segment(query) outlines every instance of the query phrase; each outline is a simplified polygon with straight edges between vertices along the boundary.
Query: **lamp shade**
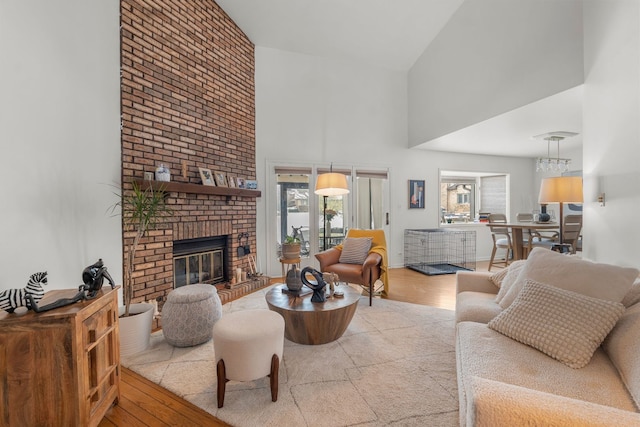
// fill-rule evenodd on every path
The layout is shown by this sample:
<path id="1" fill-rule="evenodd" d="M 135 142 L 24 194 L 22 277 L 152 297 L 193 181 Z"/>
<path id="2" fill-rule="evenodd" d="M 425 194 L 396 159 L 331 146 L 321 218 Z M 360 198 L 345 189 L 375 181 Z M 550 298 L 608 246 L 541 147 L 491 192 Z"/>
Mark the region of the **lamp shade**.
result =
<path id="1" fill-rule="evenodd" d="M 542 179 L 539 196 L 539 204 L 558 203 L 583 203 L 583 192 L 582 177 L 576 176 L 562 176 Z"/>
<path id="2" fill-rule="evenodd" d="M 316 194 L 324 196 L 336 196 L 350 193 L 349 192 L 346 176 L 340 173 L 329 172 L 318 176 L 316 184 L 315 193 Z"/>

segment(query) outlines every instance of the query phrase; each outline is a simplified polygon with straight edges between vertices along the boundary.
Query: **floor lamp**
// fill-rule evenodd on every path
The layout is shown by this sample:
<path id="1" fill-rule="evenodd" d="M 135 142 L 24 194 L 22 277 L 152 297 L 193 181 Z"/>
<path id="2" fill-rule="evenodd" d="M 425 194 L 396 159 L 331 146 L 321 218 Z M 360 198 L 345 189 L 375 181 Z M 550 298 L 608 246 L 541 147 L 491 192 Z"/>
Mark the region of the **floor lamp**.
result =
<path id="1" fill-rule="evenodd" d="M 323 242 L 323 250 L 327 250 L 327 236 L 328 236 L 327 227 L 326 213 L 327 207 L 327 198 L 330 196 L 335 196 L 348 194 L 349 192 L 346 176 L 341 173 L 336 173 L 332 172 L 332 166 L 330 172 L 319 175 L 316 183 L 315 194 L 323 196 L 324 207 L 323 208 L 324 233 Z"/>
<path id="2" fill-rule="evenodd" d="M 560 236 L 560 244 L 563 244 L 563 222 L 564 224 L 563 207 L 563 203 L 583 203 L 583 192 L 582 177 L 578 176 L 560 176 L 562 177 L 543 178 L 541 184 L 539 196 L 539 204 L 559 203 L 559 218 L 560 226 L 559 230 Z"/>

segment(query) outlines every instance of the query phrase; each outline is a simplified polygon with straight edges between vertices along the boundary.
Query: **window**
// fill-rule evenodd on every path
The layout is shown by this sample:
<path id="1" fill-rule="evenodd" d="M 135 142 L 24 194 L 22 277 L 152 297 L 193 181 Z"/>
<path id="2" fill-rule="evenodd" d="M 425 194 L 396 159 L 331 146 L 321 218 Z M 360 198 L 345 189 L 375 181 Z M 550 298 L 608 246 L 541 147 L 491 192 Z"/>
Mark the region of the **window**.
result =
<path id="1" fill-rule="evenodd" d="M 463 193 L 458 193 L 457 196 L 457 203 L 460 204 L 469 204 L 470 202 L 470 194 L 467 192 Z M 465 190 L 463 186 L 463 191 Z"/>
<path id="2" fill-rule="evenodd" d="M 351 167 L 317 167 L 292 165 L 286 166 L 274 165 L 276 190 L 275 211 L 275 238 L 278 248 L 287 236 L 295 235 L 301 242 L 301 254 L 304 260 L 316 253 L 341 243 L 350 227 L 368 229 L 388 227 L 388 174 L 386 170 L 362 169 Z M 316 195 L 314 177 L 330 171 L 346 174 L 351 192 L 346 195 L 325 197 Z"/>
<path id="3" fill-rule="evenodd" d="M 508 176 L 507 174 L 459 171 L 440 171 L 440 185 L 441 223 L 464 223 L 478 220 L 480 212 L 487 213 L 502 213 L 507 214 Z"/>

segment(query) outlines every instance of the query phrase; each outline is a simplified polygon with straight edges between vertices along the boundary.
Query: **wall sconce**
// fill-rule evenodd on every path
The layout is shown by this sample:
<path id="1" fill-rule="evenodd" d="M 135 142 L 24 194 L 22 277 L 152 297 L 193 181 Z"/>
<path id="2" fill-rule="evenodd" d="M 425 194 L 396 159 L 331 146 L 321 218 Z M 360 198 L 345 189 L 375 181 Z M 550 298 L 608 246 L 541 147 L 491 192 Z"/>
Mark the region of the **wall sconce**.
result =
<path id="1" fill-rule="evenodd" d="M 597 201 L 600 207 L 605 207 L 605 191 L 606 189 L 605 184 L 605 180 L 604 176 L 598 176 L 597 179 L 596 191 L 597 193 Z"/>

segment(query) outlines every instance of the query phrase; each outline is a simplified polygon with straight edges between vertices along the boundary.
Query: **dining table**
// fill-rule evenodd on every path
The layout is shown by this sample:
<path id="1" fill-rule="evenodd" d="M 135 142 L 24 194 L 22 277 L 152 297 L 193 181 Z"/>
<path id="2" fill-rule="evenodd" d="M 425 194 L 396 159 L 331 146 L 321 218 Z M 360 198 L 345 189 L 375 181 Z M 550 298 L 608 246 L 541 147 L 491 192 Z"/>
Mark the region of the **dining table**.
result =
<path id="1" fill-rule="evenodd" d="M 559 224 L 556 222 L 549 222 L 523 221 L 521 222 L 493 223 L 486 223 L 487 226 L 496 226 L 508 228 L 511 230 L 513 250 L 513 260 L 518 260 L 525 259 L 524 240 L 523 236 L 525 230 L 535 231 L 546 230 L 556 231 L 559 230 Z"/>

